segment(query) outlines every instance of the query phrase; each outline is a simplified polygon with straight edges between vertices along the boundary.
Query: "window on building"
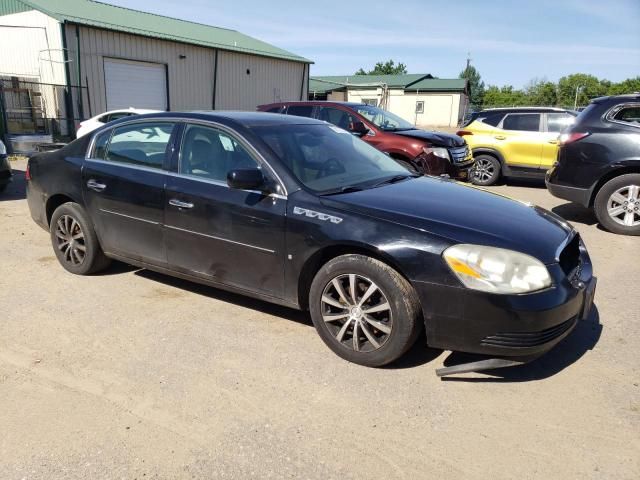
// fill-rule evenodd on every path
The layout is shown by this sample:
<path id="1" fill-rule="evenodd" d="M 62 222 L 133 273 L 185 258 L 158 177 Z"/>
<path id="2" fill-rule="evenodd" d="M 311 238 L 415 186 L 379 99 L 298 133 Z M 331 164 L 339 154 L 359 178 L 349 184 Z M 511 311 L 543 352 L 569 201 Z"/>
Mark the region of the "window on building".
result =
<path id="1" fill-rule="evenodd" d="M 541 114 L 537 113 L 513 113 L 505 116 L 502 128 L 506 130 L 523 131 L 540 131 L 540 124 Z"/>
<path id="2" fill-rule="evenodd" d="M 424 112 L 424 101 L 416 101 L 416 108 L 415 113 L 418 114 L 423 114 Z"/>
<path id="3" fill-rule="evenodd" d="M 375 106 L 377 106 L 378 103 L 376 98 L 364 98 L 366 99 L 362 99 L 362 103 L 366 105 Z"/>
<path id="4" fill-rule="evenodd" d="M 106 152 L 106 160 L 110 161 L 158 168 L 162 168 L 171 136 L 174 127 L 174 123 L 155 122 L 153 123 L 141 123 L 115 128 Z"/>

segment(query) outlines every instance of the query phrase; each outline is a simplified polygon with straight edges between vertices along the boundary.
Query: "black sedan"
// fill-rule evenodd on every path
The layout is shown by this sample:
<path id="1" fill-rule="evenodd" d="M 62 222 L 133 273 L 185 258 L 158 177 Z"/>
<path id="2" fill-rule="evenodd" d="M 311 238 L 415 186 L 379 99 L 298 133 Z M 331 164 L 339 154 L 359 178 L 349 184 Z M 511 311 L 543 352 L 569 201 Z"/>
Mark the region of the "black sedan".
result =
<path id="1" fill-rule="evenodd" d="M 12 180 L 12 170 L 8 159 L 6 147 L 0 139 L 0 194 L 4 191 Z"/>
<path id="2" fill-rule="evenodd" d="M 100 271 L 113 259 L 300 309 L 309 309 L 315 326 L 324 342 L 341 357 L 366 366 L 382 366 L 397 359 L 411 347 L 424 325 L 429 346 L 489 355 L 490 361 L 471 366 L 478 369 L 523 362 L 541 355 L 565 337 L 590 310 L 595 284 L 590 259 L 578 234 L 564 221 L 548 211 L 445 179 L 417 176 L 363 141 L 334 126 L 316 120 L 265 113 L 204 113 L 156 113 L 113 123 L 56 151 L 29 159 L 27 197 L 33 219 L 50 232 L 53 249 L 65 270 L 84 275 Z"/>

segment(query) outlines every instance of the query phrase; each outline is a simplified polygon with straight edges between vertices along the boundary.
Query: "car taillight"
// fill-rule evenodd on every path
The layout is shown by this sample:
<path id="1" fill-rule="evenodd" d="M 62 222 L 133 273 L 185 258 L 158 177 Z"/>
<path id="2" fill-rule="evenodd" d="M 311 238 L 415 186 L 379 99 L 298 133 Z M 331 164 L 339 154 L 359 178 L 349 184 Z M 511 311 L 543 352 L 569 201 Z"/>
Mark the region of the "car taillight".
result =
<path id="1" fill-rule="evenodd" d="M 572 132 L 570 133 L 564 133 L 559 136 L 559 145 L 566 145 L 580 140 L 590 135 L 590 133 L 586 132 Z"/>
<path id="2" fill-rule="evenodd" d="M 30 169 L 28 163 L 25 172 L 25 179 L 26 181 L 30 181 L 31 179 Z"/>
<path id="3" fill-rule="evenodd" d="M 459 136 L 473 135 L 473 132 L 466 130 L 461 130 L 456 133 Z"/>

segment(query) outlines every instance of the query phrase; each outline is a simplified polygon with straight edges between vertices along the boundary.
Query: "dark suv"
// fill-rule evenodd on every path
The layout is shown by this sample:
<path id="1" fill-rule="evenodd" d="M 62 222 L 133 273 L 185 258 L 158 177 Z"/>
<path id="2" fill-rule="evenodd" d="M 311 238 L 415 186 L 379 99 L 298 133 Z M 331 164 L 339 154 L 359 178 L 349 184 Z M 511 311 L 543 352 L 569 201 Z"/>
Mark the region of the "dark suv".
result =
<path id="1" fill-rule="evenodd" d="M 292 115 L 320 119 L 350 132 L 414 171 L 434 176 L 447 175 L 458 180 L 467 180 L 474 161 L 470 151 L 464 139 L 454 134 L 417 129 L 414 125 L 395 115 L 378 107 L 359 103 L 346 102 L 309 101 L 276 103 L 259 106 L 259 111 Z"/>
<path id="2" fill-rule="evenodd" d="M 611 232 L 630 235 L 640 235 L 640 93 L 596 98 L 579 116 L 574 124 L 561 136 L 557 162 L 546 176 L 547 187 L 553 195 L 594 209 L 597 218 L 601 225 Z"/>

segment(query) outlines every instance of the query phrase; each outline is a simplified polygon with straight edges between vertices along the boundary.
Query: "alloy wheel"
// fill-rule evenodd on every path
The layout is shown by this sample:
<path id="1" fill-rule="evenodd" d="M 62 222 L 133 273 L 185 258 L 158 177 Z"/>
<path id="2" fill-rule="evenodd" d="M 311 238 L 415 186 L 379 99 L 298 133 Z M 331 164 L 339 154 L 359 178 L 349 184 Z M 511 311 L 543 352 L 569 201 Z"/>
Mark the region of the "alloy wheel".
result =
<path id="1" fill-rule="evenodd" d="M 86 248 L 85 237 L 79 222 L 70 215 L 63 215 L 56 221 L 56 226 L 55 235 L 58 249 L 62 252 L 62 256 L 65 262 L 75 266 L 79 265 L 83 263 L 86 255 Z"/>
<path id="2" fill-rule="evenodd" d="M 621 188 L 612 193 L 607 202 L 607 211 L 610 217 L 617 223 L 626 227 L 632 227 L 640 225 L 640 185 L 629 185 Z"/>
<path id="3" fill-rule="evenodd" d="M 473 168 L 473 175 L 478 181 L 485 182 L 489 181 L 494 176 L 495 172 L 495 165 L 491 161 L 481 158 L 476 160 L 476 162 Z"/>
<path id="4" fill-rule="evenodd" d="M 322 317 L 329 330 L 336 340 L 344 346 L 358 352 L 370 352 L 381 348 L 389 338 L 393 328 L 392 313 L 391 308 L 386 296 L 379 286 L 369 279 L 363 276 L 355 274 L 343 274 L 334 278 L 325 286 L 321 300 L 321 307 Z"/>

